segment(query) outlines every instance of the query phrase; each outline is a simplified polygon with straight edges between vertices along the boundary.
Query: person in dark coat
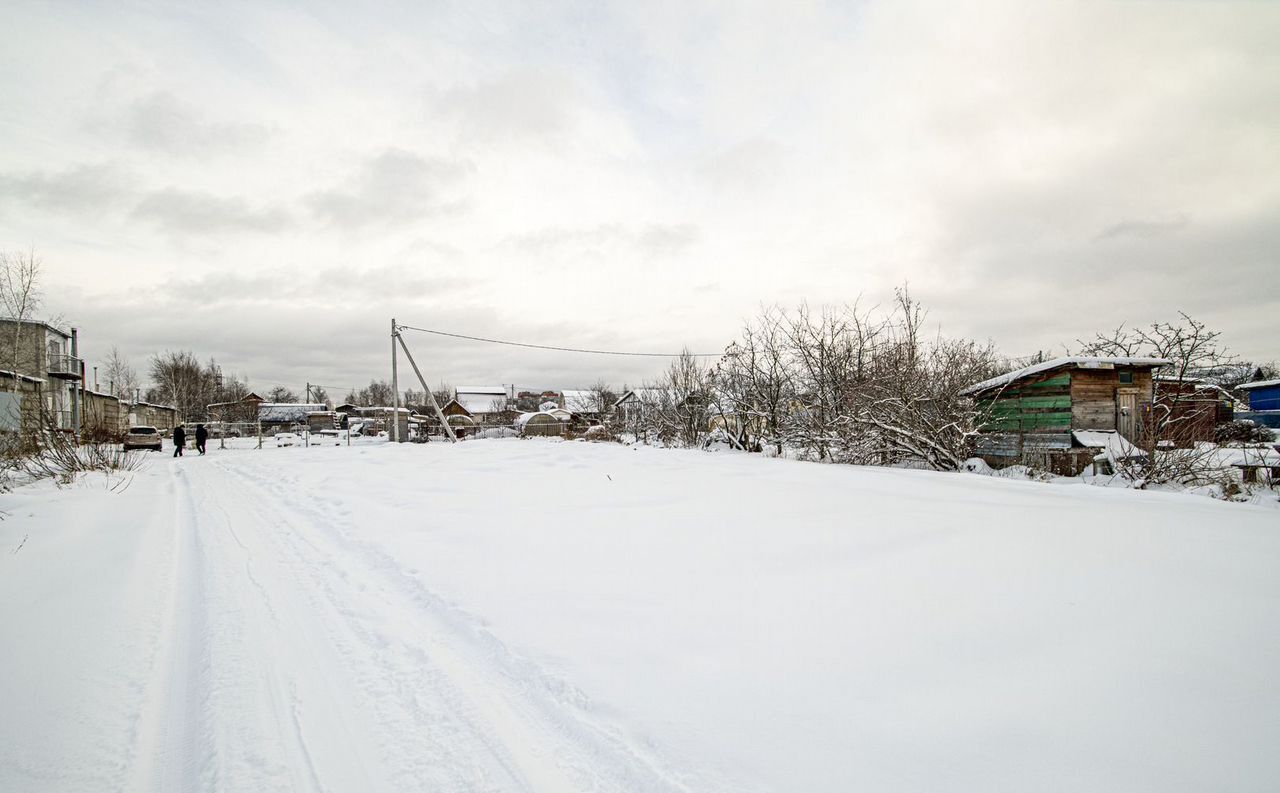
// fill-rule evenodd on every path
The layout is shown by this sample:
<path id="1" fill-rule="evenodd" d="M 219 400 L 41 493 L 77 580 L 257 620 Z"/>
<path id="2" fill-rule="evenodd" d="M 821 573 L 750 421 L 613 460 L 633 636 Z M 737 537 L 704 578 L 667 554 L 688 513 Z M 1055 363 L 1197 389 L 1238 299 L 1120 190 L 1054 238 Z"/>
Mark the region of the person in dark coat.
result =
<path id="1" fill-rule="evenodd" d="M 183 427 L 180 425 L 173 430 L 174 453 L 174 457 L 183 456 L 186 437 L 186 433 Z"/>
<path id="2" fill-rule="evenodd" d="M 206 444 L 209 433 L 203 424 L 198 424 L 196 430 L 196 447 L 200 455 L 204 455 L 206 452 Z"/>

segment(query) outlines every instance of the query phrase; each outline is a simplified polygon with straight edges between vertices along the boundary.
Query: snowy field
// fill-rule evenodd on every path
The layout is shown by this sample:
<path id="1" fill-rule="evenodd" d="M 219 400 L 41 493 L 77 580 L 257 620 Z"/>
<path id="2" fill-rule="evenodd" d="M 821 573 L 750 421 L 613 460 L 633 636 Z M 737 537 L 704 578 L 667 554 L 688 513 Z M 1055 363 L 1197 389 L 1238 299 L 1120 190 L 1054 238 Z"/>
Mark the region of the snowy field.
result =
<path id="1" fill-rule="evenodd" d="M 177 460 L 158 455 L 125 486 L 95 477 L 62 491 L 45 482 L 0 498 L 0 791 L 908 791 L 1275 791 L 1280 772 L 1280 512 L 1193 496 L 1041 484 L 977 476 L 808 464 L 735 455 L 516 440 L 397 446 L 369 441 L 352 447 L 235 449 Z"/>

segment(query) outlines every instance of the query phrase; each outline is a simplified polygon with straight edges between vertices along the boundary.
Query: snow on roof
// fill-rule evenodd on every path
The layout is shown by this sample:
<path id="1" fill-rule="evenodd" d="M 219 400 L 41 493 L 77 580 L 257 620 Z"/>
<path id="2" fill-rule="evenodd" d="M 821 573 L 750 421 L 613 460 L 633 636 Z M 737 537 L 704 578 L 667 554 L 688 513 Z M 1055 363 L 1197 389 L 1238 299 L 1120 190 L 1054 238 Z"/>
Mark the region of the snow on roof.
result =
<path id="1" fill-rule="evenodd" d="M 261 403 L 258 407 L 258 419 L 264 421 L 302 421 L 309 413 L 326 411 L 326 406 L 322 403 Z"/>
<path id="2" fill-rule="evenodd" d="M 1214 452 L 1220 464 L 1235 466 L 1265 466 L 1270 467 L 1280 465 L 1280 454 L 1273 449 L 1263 446 L 1249 448 L 1233 447 L 1218 447 Z"/>
<path id="3" fill-rule="evenodd" d="M 455 401 L 471 414 L 485 414 L 495 412 L 495 402 L 506 403 L 505 392 L 496 394 L 488 393 L 470 393 L 459 391 Z"/>
<path id="4" fill-rule="evenodd" d="M 1052 359 L 1004 374 L 970 386 L 961 391 L 961 395 L 970 395 L 994 388 L 1006 386 L 1017 380 L 1051 370 L 1068 366 L 1089 369 L 1105 369 L 1117 366 L 1148 367 L 1164 366 L 1171 363 L 1169 359 L 1138 357 L 1113 357 L 1073 356 Z"/>
<path id="5" fill-rule="evenodd" d="M 177 408 L 171 405 L 164 405 L 142 401 L 139 401 L 131 403 L 134 408 L 139 406 L 174 411 L 176 412 Z"/>
<path id="6" fill-rule="evenodd" d="M 491 413 L 495 412 L 494 402 L 499 400 L 505 404 L 507 393 L 507 387 L 500 385 L 472 385 L 468 386 L 458 386 L 455 390 L 455 400 L 471 414 Z"/>
<path id="7" fill-rule="evenodd" d="M 1111 460 L 1123 460 L 1143 456 L 1147 453 L 1123 437 L 1119 432 L 1098 430 L 1077 430 L 1072 433 L 1076 441 L 1085 447 L 1103 449 Z"/>
<path id="8" fill-rule="evenodd" d="M 1237 386 L 1238 389 L 1243 390 L 1250 390 L 1256 388 L 1272 387 L 1280 385 L 1280 379 L 1274 379 L 1247 383 Z"/>
<path id="9" fill-rule="evenodd" d="M 630 401 L 660 401 L 664 395 L 663 389 L 647 387 L 628 390 L 621 395 L 615 405 Z M 670 392 L 666 395 L 674 399 L 674 392 Z"/>
<path id="10" fill-rule="evenodd" d="M 47 382 L 44 379 L 14 372 L 10 370 L 0 370 L 0 375 L 9 378 L 39 384 Z"/>
<path id="11" fill-rule="evenodd" d="M 569 411 L 578 413 L 587 412 L 595 412 L 596 408 L 596 402 L 594 392 L 587 390 L 573 390 L 567 389 L 562 392 L 564 403 L 564 408 Z"/>

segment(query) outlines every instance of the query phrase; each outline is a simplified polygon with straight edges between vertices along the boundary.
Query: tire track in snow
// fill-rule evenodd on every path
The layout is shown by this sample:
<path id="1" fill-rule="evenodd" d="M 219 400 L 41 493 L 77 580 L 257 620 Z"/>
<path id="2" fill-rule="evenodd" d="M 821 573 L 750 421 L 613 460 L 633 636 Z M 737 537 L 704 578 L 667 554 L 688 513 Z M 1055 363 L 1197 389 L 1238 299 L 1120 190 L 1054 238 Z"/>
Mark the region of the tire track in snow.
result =
<path id="1" fill-rule="evenodd" d="M 203 553 L 193 517 L 191 495 L 184 471 L 170 464 L 171 477 L 166 489 L 172 500 L 172 513 L 157 518 L 169 523 L 176 534 L 173 564 L 168 576 L 166 631 L 162 634 L 138 734 L 135 756 L 139 762 L 138 791 L 194 791 L 214 788 L 216 780 L 211 777 L 214 749 L 205 706 L 208 698 L 209 670 L 203 573 Z"/>
<path id="2" fill-rule="evenodd" d="M 325 596 L 329 608 L 348 622 L 348 629 L 370 647 L 391 644 L 409 665 L 432 665 L 438 672 L 434 683 L 456 711 L 452 718 L 464 722 L 471 741 L 491 754 L 494 760 L 511 774 L 510 782 L 523 790 L 687 790 L 680 773 L 585 714 L 590 705 L 581 693 L 550 676 L 531 662 L 514 655 L 492 634 L 399 568 L 391 558 L 371 544 L 355 541 L 327 514 L 299 497 L 293 483 L 274 471 L 271 478 L 259 479 L 230 466 L 244 463 L 244 458 L 218 465 L 245 487 L 264 496 L 249 501 L 272 506 L 261 514 L 261 523 L 278 523 L 277 539 L 294 555 L 301 568 L 315 574 L 310 585 Z M 390 638 L 362 624 L 351 608 L 353 580 L 372 590 L 376 602 L 363 604 L 369 609 L 391 608 L 399 615 L 408 615 L 409 625 Z M 322 540 L 332 547 L 320 548 Z"/>
<path id="3" fill-rule="evenodd" d="M 241 530 L 250 545 L 248 525 L 254 527 L 258 538 L 271 548 L 254 547 L 260 557 L 267 550 L 274 561 L 270 589 L 272 599 L 286 593 L 306 601 L 288 610 L 289 615 L 305 614 L 328 633 L 320 637 L 316 629 L 305 640 L 318 652 L 325 643 L 339 650 L 347 678 L 332 680 L 334 687 L 358 690 L 373 712 L 372 734 L 389 749 L 381 755 L 396 789 L 420 787 L 425 773 L 447 789 L 501 789 L 534 790 L 572 790 L 557 768 L 534 768 L 513 758 L 504 741 L 493 739 L 494 726 L 475 722 L 472 705 L 457 693 L 432 660 L 401 645 L 394 635 L 370 627 L 364 619 L 379 607 L 361 598 L 359 592 L 346 588 L 345 575 L 296 540 L 309 527 L 299 524 L 297 517 L 271 507 L 272 500 L 259 493 L 254 497 L 237 498 L 233 509 L 241 520 Z M 313 731 L 325 732 L 330 726 L 303 715 L 298 718 L 299 731 L 310 725 Z M 209 488 L 221 493 L 243 490 L 245 482 Z M 325 780 L 323 764 L 317 764 L 318 779 Z"/>

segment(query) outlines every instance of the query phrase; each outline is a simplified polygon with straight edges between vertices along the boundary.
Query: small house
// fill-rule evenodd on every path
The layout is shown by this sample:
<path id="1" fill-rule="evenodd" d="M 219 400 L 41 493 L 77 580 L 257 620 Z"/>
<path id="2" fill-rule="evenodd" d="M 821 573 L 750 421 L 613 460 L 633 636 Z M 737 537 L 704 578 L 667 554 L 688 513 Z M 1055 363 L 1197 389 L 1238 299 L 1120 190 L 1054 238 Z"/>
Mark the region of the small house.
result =
<path id="1" fill-rule="evenodd" d="M 601 394 L 593 390 L 565 389 L 562 394 L 559 406 L 588 424 L 597 424 L 603 421 L 604 416 Z"/>
<path id="2" fill-rule="evenodd" d="M 1254 381 L 1238 386 L 1237 390 L 1246 395 L 1248 402 L 1248 412 L 1237 411 L 1234 418 L 1251 420 L 1261 425 L 1280 430 L 1280 379 Z"/>
<path id="3" fill-rule="evenodd" d="M 97 440 L 117 440 L 126 428 L 126 410 L 115 395 L 84 388 L 82 392 L 82 431 L 86 438 Z"/>
<path id="4" fill-rule="evenodd" d="M 455 436 L 460 438 L 465 437 L 475 429 L 476 423 L 474 416 L 460 403 L 455 399 L 450 399 L 440 410 L 448 424 L 454 430 Z M 439 429 L 439 421 L 432 416 L 431 427 L 432 431 Z"/>
<path id="5" fill-rule="evenodd" d="M 993 466 L 1009 465 L 1031 454 L 1046 455 L 1053 470 L 1074 476 L 1091 461 L 1095 451 L 1082 440 L 1093 436 L 1074 436 L 1077 431 L 1114 431 L 1131 442 L 1139 440 L 1148 422 L 1154 399 L 1152 370 L 1169 363 L 1165 359 L 1126 357 L 1062 357 L 1032 365 L 970 386 L 961 393 L 973 398 L 986 415 L 984 428 L 976 443 L 976 453 Z"/>
<path id="6" fill-rule="evenodd" d="M 1249 411 L 1280 410 L 1280 380 L 1266 380 L 1244 384 L 1236 387 L 1247 395 Z"/>
<path id="7" fill-rule="evenodd" d="M 508 400 L 508 392 L 506 387 L 501 385 L 491 386 L 459 386 L 455 391 L 454 400 L 466 410 L 470 416 L 477 420 L 483 421 L 489 415 L 502 413 L 506 408 Z"/>
<path id="8" fill-rule="evenodd" d="M 650 388 L 629 389 L 619 396 L 613 407 L 614 415 L 622 425 L 629 429 L 633 429 L 644 423 L 648 418 L 653 406 L 659 402 L 662 395 L 659 389 Z"/>
<path id="9" fill-rule="evenodd" d="M 307 423 L 309 431 L 314 432 L 336 429 L 341 427 L 341 415 L 334 411 L 312 411 L 307 413 Z"/>
<path id="10" fill-rule="evenodd" d="M 1157 374 L 1153 376 L 1155 417 L 1161 422 L 1161 440 L 1181 448 L 1188 448 L 1199 442 L 1213 442 L 1217 425 L 1232 420 L 1234 400 L 1230 393 L 1218 386 L 1199 377 L 1178 377 Z"/>
<path id="11" fill-rule="evenodd" d="M 163 434 L 171 431 L 178 425 L 178 411 L 176 407 L 142 402 L 134 402 L 130 407 L 128 415 L 129 426 L 153 426 Z"/>
<path id="12" fill-rule="evenodd" d="M 299 425 L 308 425 L 310 413 L 326 412 L 326 405 L 322 403 L 273 403 L 263 402 L 258 405 L 257 418 L 261 425 L 263 432 L 270 432 L 286 430 Z"/>

